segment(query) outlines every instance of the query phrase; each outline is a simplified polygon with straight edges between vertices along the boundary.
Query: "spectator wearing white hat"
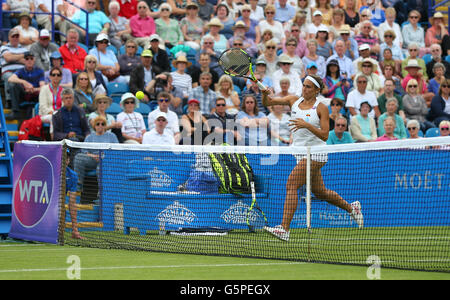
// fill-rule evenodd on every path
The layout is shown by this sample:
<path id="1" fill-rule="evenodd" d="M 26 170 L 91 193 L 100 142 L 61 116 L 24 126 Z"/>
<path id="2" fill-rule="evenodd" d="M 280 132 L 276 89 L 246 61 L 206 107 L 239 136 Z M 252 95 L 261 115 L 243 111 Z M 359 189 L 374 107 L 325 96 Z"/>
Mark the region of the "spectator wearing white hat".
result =
<path id="1" fill-rule="evenodd" d="M 109 82 L 127 82 L 125 78 L 120 75 L 120 66 L 116 55 L 112 50 L 108 49 L 109 41 L 109 36 L 105 33 L 100 33 L 96 38 L 95 43 L 95 47 L 89 50 L 89 54 L 94 56 L 97 60 L 97 69 L 107 78 Z"/>
<path id="2" fill-rule="evenodd" d="M 55 43 L 51 42 L 51 39 L 49 31 L 43 28 L 39 33 L 39 37 L 38 41 L 32 44 L 29 49 L 34 55 L 36 59 L 34 64 L 45 71 L 49 71 L 51 66 L 50 58 L 51 54 L 58 50 L 58 46 Z"/>
<path id="3" fill-rule="evenodd" d="M 169 93 L 164 91 L 157 94 L 157 99 L 158 103 L 158 107 L 154 110 L 148 114 L 148 127 L 150 131 L 159 125 L 158 120 L 162 112 L 163 113 L 167 122 L 164 127 L 166 131 L 170 131 L 170 136 L 175 139 L 175 143 L 179 143 L 180 137 L 179 122 L 177 114 L 169 109 L 170 104 L 173 96 Z M 145 141 L 145 134 L 144 139 Z"/>
<path id="4" fill-rule="evenodd" d="M 117 115 L 116 120 L 122 124 L 122 134 L 125 140 L 124 143 L 134 144 L 138 144 L 142 143 L 142 138 L 146 131 L 146 128 L 143 116 L 138 112 L 133 111 L 139 106 L 139 101 L 133 94 L 128 92 L 122 95 L 120 105 L 122 107 L 123 111 Z"/>
<path id="5" fill-rule="evenodd" d="M 156 115 L 154 121 L 154 126 L 150 131 L 145 133 L 142 140 L 142 144 L 159 145 L 175 145 L 175 141 L 173 131 L 167 128 L 168 122 L 167 113 L 159 111 Z"/>
<path id="6" fill-rule="evenodd" d="M 291 94 L 295 94 L 301 97 L 303 85 L 300 76 L 300 74 L 295 71 L 291 70 L 292 64 L 293 64 L 293 60 L 285 54 L 282 54 L 278 60 L 278 64 L 280 68 L 279 70 L 275 71 L 272 77 L 274 85 L 274 91 L 277 95 L 281 90 L 280 83 L 280 79 L 285 77 L 289 79 L 290 85 L 288 92 Z"/>

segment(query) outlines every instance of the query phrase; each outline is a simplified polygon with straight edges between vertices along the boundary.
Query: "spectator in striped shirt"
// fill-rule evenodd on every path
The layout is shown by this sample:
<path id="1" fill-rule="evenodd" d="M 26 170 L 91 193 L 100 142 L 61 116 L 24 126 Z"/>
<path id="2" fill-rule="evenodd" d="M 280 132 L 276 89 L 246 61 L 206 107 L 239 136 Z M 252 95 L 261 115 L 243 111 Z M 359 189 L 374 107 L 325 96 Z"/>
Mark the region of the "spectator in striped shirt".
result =
<path id="1" fill-rule="evenodd" d="M 378 60 L 380 51 L 380 45 L 377 36 L 374 36 L 370 35 L 370 33 L 372 29 L 372 24 L 370 21 L 366 20 L 361 24 L 360 31 L 361 29 L 360 34 L 357 35 L 353 38 L 357 41 L 358 45 L 367 44 L 370 46 L 370 56 L 375 59 Z"/>
<path id="2" fill-rule="evenodd" d="M 215 109 L 215 104 L 217 96 L 215 92 L 209 88 L 212 80 L 212 75 L 208 72 L 203 72 L 199 78 L 200 86 L 193 89 L 189 94 L 189 99 L 197 99 L 200 103 L 200 107 L 202 114 L 208 116 L 211 112 L 214 107 Z"/>
<path id="3" fill-rule="evenodd" d="M 8 79 L 18 70 L 24 67 L 25 61 L 24 57 L 24 53 L 28 51 L 26 48 L 19 44 L 20 33 L 18 29 L 11 29 L 8 35 L 9 43 L 0 47 L 0 53 L 1 78 L 5 85 L 5 94 L 7 106 L 11 101 L 11 97 L 9 92 L 10 88 L 10 84 L 8 83 Z"/>

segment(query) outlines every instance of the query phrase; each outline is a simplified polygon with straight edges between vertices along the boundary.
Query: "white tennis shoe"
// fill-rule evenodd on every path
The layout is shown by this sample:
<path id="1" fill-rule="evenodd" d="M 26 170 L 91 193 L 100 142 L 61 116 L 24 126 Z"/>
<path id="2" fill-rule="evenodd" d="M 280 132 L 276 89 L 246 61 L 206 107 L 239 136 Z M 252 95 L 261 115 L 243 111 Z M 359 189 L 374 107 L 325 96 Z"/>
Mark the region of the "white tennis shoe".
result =
<path id="1" fill-rule="evenodd" d="M 354 201 L 356 202 L 351 203 L 352 211 L 350 214 L 351 216 L 355 221 L 360 229 L 363 228 L 364 224 L 363 213 L 362 215 L 361 209 L 361 205 L 359 201 Z"/>
<path id="2" fill-rule="evenodd" d="M 283 225 L 276 225 L 278 226 L 272 227 L 265 226 L 264 229 L 265 230 L 273 235 L 278 238 L 284 241 L 289 241 L 289 231 L 287 231 L 281 226 Z"/>

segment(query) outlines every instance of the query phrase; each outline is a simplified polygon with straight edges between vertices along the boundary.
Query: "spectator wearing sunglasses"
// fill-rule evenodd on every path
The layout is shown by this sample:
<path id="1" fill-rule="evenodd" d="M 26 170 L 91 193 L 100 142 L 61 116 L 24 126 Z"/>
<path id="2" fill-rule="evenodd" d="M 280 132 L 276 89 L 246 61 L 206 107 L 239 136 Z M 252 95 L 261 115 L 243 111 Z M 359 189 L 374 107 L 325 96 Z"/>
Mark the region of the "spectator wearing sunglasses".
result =
<path id="1" fill-rule="evenodd" d="M 439 125 L 440 135 L 441 136 L 449 136 L 450 134 L 450 121 L 446 120 L 442 121 L 441 121 Z"/>
<path id="2" fill-rule="evenodd" d="M 109 19 L 104 12 L 100 10 L 96 10 L 97 4 L 97 0 L 86 0 L 85 5 L 85 10 L 78 10 L 72 17 L 71 21 L 79 26 L 73 26 L 80 34 L 82 41 L 86 35 L 86 31 L 83 29 L 88 27 L 86 23 L 87 19 L 86 12 L 87 11 L 89 22 L 89 28 L 87 33 L 89 37 L 89 44 L 93 44 L 95 40 L 99 33 L 103 33 L 108 34 L 109 29 L 111 24 Z"/>
<path id="3" fill-rule="evenodd" d="M 42 87 L 39 96 L 39 114 L 43 123 L 51 124 L 52 116 L 54 112 L 61 108 L 62 104 L 62 100 L 61 93 L 63 88 L 60 84 L 62 77 L 62 73 L 61 69 L 57 67 L 53 67 L 49 72 L 50 82 Z M 50 133 L 52 132 L 52 128 L 50 128 Z"/>
<path id="4" fill-rule="evenodd" d="M 340 116 L 336 118 L 335 123 L 334 129 L 330 131 L 329 136 L 327 140 L 327 145 L 343 144 L 354 143 L 354 141 L 351 135 L 347 130 L 347 120 L 344 116 Z"/>
<path id="5" fill-rule="evenodd" d="M 167 131 L 171 131 L 171 136 L 175 139 L 175 144 L 179 144 L 180 137 L 179 122 L 177 114 L 169 109 L 171 102 L 173 96 L 167 92 L 161 92 L 157 94 L 158 107 L 148 114 L 148 127 L 150 131 L 158 125 L 157 120 L 161 112 L 165 114 L 165 118 L 167 122 L 165 129 Z"/>
<path id="6" fill-rule="evenodd" d="M 407 130 L 409 136 L 407 137 L 410 139 L 414 139 L 421 138 L 420 134 L 419 136 L 420 129 L 420 125 L 418 121 L 413 119 L 412 119 L 408 121 L 406 126 Z"/>
<path id="7" fill-rule="evenodd" d="M 216 106 L 214 112 L 208 118 L 208 124 L 210 128 L 211 132 L 214 136 L 213 140 L 213 144 L 220 145 L 223 143 L 226 143 L 232 145 L 236 145 L 239 140 L 241 140 L 241 136 L 237 130 L 237 125 L 235 119 L 235 115 L 230 114 L 226 112 L 226 101 L 224 97 L 219 96 L 216 100 Z"/>
<path id="8" fill-rule="evenodd" d="M 171 129 L 167 128 L 168 122 L 167 113 L 159 111 L 155 117 L 153 124 L 152 129 L 144 134 L 142 144 L 159 145 L 174 145 L 176 144 L 173 132 Z"/>
<path id="9" fill-rule="evenodd" d="M 78 190 L 81 191 L 83 190 L 84 179 L 87 172 L 97 169 L 97 174 L 100 174 L 99 170 L 98 170 L 100 158 L 100 150 L 91 150 L 83 149 L 75 155 L 74 162 L 74 170 L 78 176 Z M 86 137 L 85 142 L 92 143 L 119 143 L 117 138 L 115 134 L 106 130 L 107 126 L 107 120 L 102 116 L 98 116 L 92 121 L 95 131 Z"/>
<path id="10" fill-rule="evenodd" d="M 43 70 L 35 66 L 35 56 L 30 52 L 24 53 L 25 66 L 17 71 L 9 77 L 8 81 L 10 90 L 12 109 L 15 117 L 20 118 L 20 103 L 25 102 L 38 102 L 39 95 L 41 87 L 45 85 L 45 79 Z M 28 106 L 26 112 L 25 119 L 31 118 L 32 114 L 32 107 Z"/>

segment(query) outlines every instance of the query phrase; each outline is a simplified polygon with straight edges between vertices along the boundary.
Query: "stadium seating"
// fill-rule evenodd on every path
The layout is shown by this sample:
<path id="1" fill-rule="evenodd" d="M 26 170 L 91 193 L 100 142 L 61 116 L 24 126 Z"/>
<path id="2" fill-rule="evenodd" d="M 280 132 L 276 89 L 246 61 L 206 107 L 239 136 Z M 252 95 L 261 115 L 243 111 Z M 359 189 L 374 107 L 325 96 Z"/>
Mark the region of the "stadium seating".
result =
<path id="1" fill-rule="evenodd" d="M 121 55 L 125 54 L 125 45 L 122 45 L 119 50 L 119 55 Z M 139 45 L 136 53 L 137 56 L 140 56 L 143 50 L 144 49 L 140 46 Z"/>
<path id="2" fill-rule="evenodd" d="M 432 58 L 431 54 L 427 53 L 429 54 L 425 54 L 422 58 L 424 60 L 425 64 L 428 64 L 432 59 Z"/>
<path id="3" fill-rule="evenodd" d="M 440 136 L 440 133 L 439 128 L 430 128 L 426 131 L 425 136 L 426 137 L 435 137 Z"/>
<path id="4" fill-rule="evenodd" d="M 118 103 L 114 102 L 113 101 L 106 111 L 106 113 L 113 115 L 115 118 L 121 111 L 122 113 L 122 109 Z"/>

